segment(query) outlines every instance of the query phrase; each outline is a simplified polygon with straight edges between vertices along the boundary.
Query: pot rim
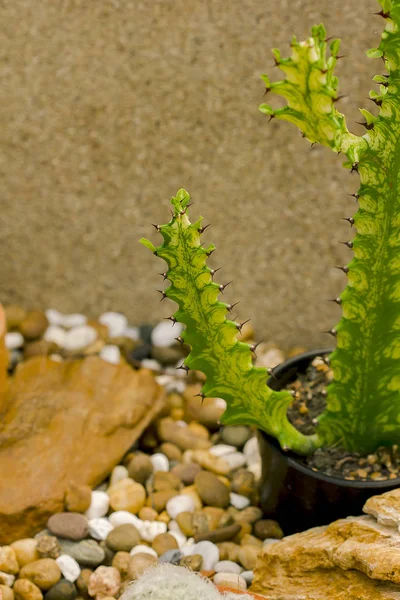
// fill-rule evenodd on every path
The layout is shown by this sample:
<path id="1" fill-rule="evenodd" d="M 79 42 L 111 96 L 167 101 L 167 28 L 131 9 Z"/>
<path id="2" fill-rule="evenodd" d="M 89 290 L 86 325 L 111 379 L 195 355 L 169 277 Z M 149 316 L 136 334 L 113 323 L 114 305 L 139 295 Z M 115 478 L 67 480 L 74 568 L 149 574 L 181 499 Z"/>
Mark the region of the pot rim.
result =
<path id="1" fill-rule="evenodd" d="M 225 586 L 216 585 L 216 589 L 217 588 L 219 592 L 228 592 L 237 594 L 245 596 L 247 596 L 251 599 L 252 598 L 255 600 L 267 600 L 267 597 L 262 595 L 257 594 L 247 590 L 246 591 L 242 590 L 233 589 Z"/>
<path id="2" fill-rule="evenodd" d="M 329 482 L 338 486 L 345 487 L 368 489 L 378 489 L 392 487 L 400 487 L 400 477 L 393 479 L 387 479 L 380 481 L 370 481 L 350 480 L 334 476 L 327 475 L 319 471 L 315 471 L 300 462 L 300 456 L 291 451 L 287 452 L 283 451 L 278 441 L 273 437 L 261 430 L 258 430 L 259 434 L 270 444 L 274 446 L 288 461 L 289 465 L 299 471 L 303 474 L 325 482 Z M 332 353 L 332 348 L 319 349 L 307 351 L 290 358 L 273 369 L 273 376 L 267 381 L 268 385 L 276 385 L 274 378 L 279 379 L 279 375 L 282 374 L 290 368 L 296 367 L 299 361 L 316 358 L 318 356 Z"/>

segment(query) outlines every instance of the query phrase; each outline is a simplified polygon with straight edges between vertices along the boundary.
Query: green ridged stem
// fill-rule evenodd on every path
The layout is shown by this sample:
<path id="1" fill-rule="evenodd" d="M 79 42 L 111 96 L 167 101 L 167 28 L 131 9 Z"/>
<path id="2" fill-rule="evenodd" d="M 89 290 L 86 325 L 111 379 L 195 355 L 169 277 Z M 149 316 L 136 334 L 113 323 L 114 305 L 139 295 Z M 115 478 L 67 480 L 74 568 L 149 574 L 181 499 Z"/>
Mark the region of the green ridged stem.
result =
<path id="1" fill-rule="evenodd" d="M 325 30 L 322 25 L 313 28 L 311 39 L 299 44 L 293 39 L 291 59 L 283 59 L 275 52 L 276 61 L 287 77 L 283 81 L 272 83 L 263 76 L 270 91 L 284 96 L 288 103 L 281 110 L 273 110 L 268 104 L 261 105 L 260 110 L 271 117 L 294 122 L 309 141 L 321 143 L 347 155 L 348 162 L 344 165 L 358 171 L 361 181 L 357 196 L 360 208 L 353 219 L 357 234 L 352 243 L 354 258 L 344 269 L 348 276 L 348 284 L 341 296 L 342 318 L 333 332 L 337 338 L 337 347 L 330 357 L 335 378 L 328 388 L 327 409 L 319 419 L 318 432 L 326 445 L 339 445 L 353 451 L 366 452 L 374 451 L 379 445 L 390 445 L 400 442 L 400 203 L 399 188 L 400 164 L 400 0 L 381 0 L 382 13 L 386 24 L 379 47 L 368 51 L 368 57 L 383 59 L 389 76 L 378 75 L 374 79 L 379 85 L 379 92 L 371 91 L 369 96 L 380 108 L 377 116 L 362 108 L 367 132 L 362 138 L 352 135 L 346 127 L 344 116 L 335 109 L 338 82 L 333 73 L 339 47 L 337 39 L 330 44 L 330 57 L 326 56 Z"/>
<path id="2" fill-rule="evenodd" d="M 203 372 L 207 378 L 202 388 L 202 393 L 206 397 L 221 397 L 227 402 L 227 408 L 221 419 L 224 424 L 247 424 L 256 426 L 278 439 L 282 447 L 292 449 L 301 454 L 308 454 L 320 444 L 317 436 L 306 436 L 297 431 L 287 419 L 287 409 L 293 398 L 288 391 L 276 392 L 265 385 L 269 375 L 267 369 L 254 367 L 252 363 L 252 352 L 249 344 L 238 341 L 237 336 L 241 325 L 226 318 L 230 307 L 217 298 L 224 288 L 214 282 L 212 270 L 206 264 L 208 255 L 215 249 L 213 245 L 203 248 L 200 241 L 202 218 L 193 224 L 189 222 L 188 214 L 189 194 L 184 190 L 179 190 L 176 196 L 172 198 L 173 216 L 169 223 L 158 228 L 164 240 L 161 246 L 156 247 L 146 239 L 140 240 L 159 257 L 165 260 L 168 266 L 166 277 L 171 284 L 164 292 L 165 296 L 178 304 L 178 309 L 172 317 L 187 326 L 180 338 L 191 347 L 191 352 L 183 363 L 189 368 Z"/>

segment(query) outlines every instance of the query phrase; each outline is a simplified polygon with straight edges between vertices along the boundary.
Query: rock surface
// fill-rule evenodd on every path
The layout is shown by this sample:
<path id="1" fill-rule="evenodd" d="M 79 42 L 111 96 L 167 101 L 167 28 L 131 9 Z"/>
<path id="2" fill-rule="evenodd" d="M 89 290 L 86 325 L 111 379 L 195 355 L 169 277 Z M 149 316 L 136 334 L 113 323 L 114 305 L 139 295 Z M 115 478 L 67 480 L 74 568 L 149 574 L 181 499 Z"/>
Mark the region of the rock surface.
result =
<path id="1" fill-rule="evenodd" d="M 336 600 L 400 600 L 400 535 L 397 529 L 379 524 L 371 515 L 340 520 L 328 526 L 320 527 L 287 537 L 280 541 L 267 545 L 258 558 L 252 590 L 265 595 L 270 600 Z"/>
<path id="2" fill-rule="evenodd" d="M 42 528 L 51 514 L 62 511 L 65 493 L 71 481 L 81 485 L 95 486 L 106 477 L 163 406 L 164 393 L 147 370 L 133 371 L 127 364 L 112 365 L 92 356 L 82 360 L 76 360 L 60 363 L 44 357 L 34 358 L 20 365 L 8 388 L 0 397 L 0 471 L 7 485 L 0 487 L 0 544 L 7 544 L 24 537 L 29 537 Z M 2 374 L 0 349 L 0 379 Z M 90 442 L 90 452 L 84 451 Z"/>

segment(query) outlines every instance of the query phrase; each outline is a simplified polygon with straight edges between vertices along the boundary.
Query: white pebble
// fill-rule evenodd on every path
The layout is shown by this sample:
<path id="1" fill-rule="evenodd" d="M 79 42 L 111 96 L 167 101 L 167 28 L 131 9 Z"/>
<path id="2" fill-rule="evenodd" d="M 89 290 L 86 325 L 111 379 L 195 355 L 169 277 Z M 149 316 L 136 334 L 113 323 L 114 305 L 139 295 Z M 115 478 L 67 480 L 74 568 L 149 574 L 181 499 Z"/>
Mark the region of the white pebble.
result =
<path id="1" fill-rule="evenodd" d="M 139 520 L 139 523 L 135 524 L 135 526 L 138 530 L 140 534 L 141 540 L 150 542 L 153 541 L 156 536 L 167 532 L 167 524 L 162 522 L 154 521 L 149 521 L 147 520 L 143 521 Z"/>
<path id="2" fill-rule="evenodd" d="M 256 435 L 248 440 L 245 444 L 243 448 L 243 453 L 247 459 L 248 463 L 252 463 L 257 462 L 262 460 L 260 454 L 258 441 Z"/>
<path id="3" fill-rule="evenodd" d="M 109 483 L 110 487 L 116 483 L 124 479 L 129 478 L 129 475 L 128 470 L 125 466 L 121 465 L 116 465 L 113 469 L 111 474 Z"/>
<path id="4" fill-rule="evenodd" d="M 61 554 L 55 561 L 59 567 L 64 578 L 71 582 L 75 582 L 78 578 L 81 571 L 80 567 L 78 563 L 74 558 L 70 556 L 65 554 Z"/>
<path id="5" fill-rule="evenodd" d="M 115 527 L 126 524 L 131 524 L 135 526 L 140 519 L 127 511 L 120 511 L 116 511 L 110 514 L 108 518 L 111 524 Z"/>
<path id="6" fill-rule="evenodd" d="M 50 357 L 49 358 L 54 361 L 59 363 L 63 362 L 63 359 L 61 355 L 57 354 L 52 354 L 48 356 Z"/>
<path id="7" fill-rule="evenodd" d="M 65 335 L 63 346 L 66 350 L 73 351 L 81 350 L 91 344 L 96 340 L 97 336 L 97 332 L 94 328 L 87 325 L 76 327 L 68 331 Z"/>
<path id="8" fill-rule="evenodd" d="M 154 359 L 142 359 L 141 364 L 142 368 L 145 368 L 154 371 L 160 371 L 162 367 L 158 361 Z"/>
<path id="9" fill-rule="evenodd" d="M 168 524 L 168 530 L 170 531 L 181 532 L 181 530 L 178 524 L 175 520 L 170 520 Z"/>
<path id="10" fill-rule="evenodd" d="M 15 576 L 4 572 L 2 571 L 0 571 L 0 583 L 9 587 L 12 587 L 14 583 L 15 579 Z"/>
<path id="11" fill-rule="evenodd" d="M 248 586 L 251 585 L 252 582 L 254 578 L 254 571 L 250 570 L 252 571 L 245 571 L 241 572 L 241 578 L 242 576 L 245 580 Z"/>
<path id="12" fill-rule="evenodd" d="M 225 400 L 220 398 L 216 398 L 214 404 L 217 407 L 222 409 L 226 409 L 227 408 L 227 404 Z"/>
<path id="13" fill-rule="evenodd" d="M 169 500 L 166 505 L 166 509 L 168 514 L 172 519 L 176 519 L 179 514 L 183 512 L 194 512 L 195 508 L 194 500 L 190 496 L 186 494 L 182 494 L 174 497 Z"/>
<path id="14" fill-rule="evenodd" d="M 105 361 L 112 364 L 119 364 L 121 357 L 121 355 L 119 347 L 115 345 L 106 345 L 101 349 L 100 354 L 100 358 L 101 358 Z"/>
<path id="15" fill-rule="evenodd" d="M 234 470 L 246 464 L 246 458 L 242 453 L 236 452 L 237 453 L 233 453 L 225 455 L 223 460 L 227 462 L 228 463 L 231 470 Z"/>
<path id="16" fill-rule="evenodd" d="M 55 343 L 58 347 L 64 347 L 64 345 L 66 334 L 65 330 L 60 327 L 56 325 L 50 325 L 46 330 L 43 336 L 44 340 Z"/>
<path id="17" fill-rule="evenodd" d="M 214 584 L 228 587 L 233 590 L 240 590 L 244 591 L 247 587 L 247 584 L 244 578 L 239 575 L 234 574 L 229 572 L 224 573 L 220 572 L 214 576 L 213 580 Z"/>
<path id="18" fill-rule="evenodd" d="M 231 454 L 237 452 L 237 451 L 236 447 L 230 445 L 224 444 L 218 444 L 210 448 L 209 452 L 215 456 L 219 457 L 223 457 L 229 454 Z"/>
<path id="19" fill-rule="evenodd" d="M 131 549 L 130 554 L 132 556 L 139 553 L 147 553 L 155 557 L 159 557 L 158 556 L 155 550 L 150 547 L 143 544 L 140 544 Z"/>
<path id="20" fill-rule="evenodd" d="M 189 538 L 186 542 L 180 549 L 180 550 L 184 556 L 188 556 L 193 554 L 194 552 L 195 545 L 194 540 L 194 538 Z"/>
<path id="21" fill-rule="evenodd" d="M 231 492 L 230 495 L 230 504 L 235 508 L 239 510 L 241 510 L 245 508 L 250 505 L 250 499 L 242 495 L 235 493 Z"/>
<path id="22" fill-rule="evenodd" d="M 213 543 L 209 541 L 201 541 L 194 545 L 192 552 L 192 554 L 199 554 L 203 557 L 203 561 L 201 570 L 209 571 L 213 570 L 215 565 L 219 560 L 219 548 Z"/>
<path id="23" fill-rule="evenodd" d="M 226 560 L 222 560 L 224 561 L 218 561 L 214 566 L 214 571 L 219 572 L 231 573 L 239 575 L 243 570 L 241 566 L 236 563 L 232 561 Z"/>
<path id="24" fill-rule="evenodd" d="M 186 543 L 187 539 L 185 535 L 182 532 L 178 531 L 174 531 L 172 530 L 169 532 L 172 537 L 174 537 L 178 544 L 179 548 L 182 548 Z"/>
<path id="25" fill-rule="evenodd" d="M 88 521 L 89 533 L 91 537 L 97 540 L 105 540 L 110 532 L 114 529 L 114 527 L 107 518 L 102 518 L 98 518 L 92 519 Z"/>
<path id="26" fill-rule="evenodd" d="M 120 313 L 112 312 L 106 312 L 101 315 L 98 320 L 102 324 L 106 325 L 108 328 L 110 338 L 111 337 L 118 337 L 123 335 L 126 330 L 128 326 L 128 321 L 125 315 Z"/>
<path id="27" fill-rule="evenodd" d="M 76 314 L 63 315 L 62 318 L 62 323 L 61 323 L 65 328 L 70 329 L 74 327 L 79 327 L 85 325 L 87 321 L 87 317 L 84 315 L 76 313 Z"/>
<path id="28" fill-rule="evenodd" d="M 139 328 L 135 327 L 128 327 L 123 331 L 122 336 L 127 337 L 132 340 L 136 341 L 140 339 L 140 333 Z"/>
<path id="29" fill-rule="evenodd" d="M 107 493 L 103 491 L 93 490 L 91 496 L 91 503 L 88 509 L 85 514 L 88 519 L 89 520 L 102 517 L 106 515 L 108 511 L 109 505 L 109 497 Z"/>
<path id="30" fill-rule="evenodd" d="M 255 478 L 256 481 L 260 480 L 262 472 L 262 466 L 261 462 L 259 463 L 254 463 L 250 464 L 247 466 L 247 470 L 253 474 Z"/>
<path id="31" fill-rule="evenodd" d="M 279 542 L 280 540 L 273 538 L 265 538 L 263 542 L 263 547 L 269 546 Z"/>
<path id="32" fill-rule="evenodd" d="M 17 332 L 10 332 L 5 334 L 5 344 L 7 349 L 10 350 L 14 350 L 19 348 L 23 346 L 24 342 L 24 338 L 21 333 Z"/>
<path id="33" fill-rule="evenodd" d="M 169 347 L 176 344 L 176 339 L 182 332 L 184 327 L 181 323 L 177 323 L 174 325 L 167 321 L 162 321 L 156 325 L 152 331 L 151 336 L 151 341 L 152 345 L 159 347 Z"/>
<path id="34" fill-rule="evenodd" d="M 64 316 L 63 314 L 58 311 L 54 309 L 48 309 L 45 311 L 46 317 L 50 325 L 61 326 L 63 322 Z"/>
<path id="35" fill-rule="evenodd" d="M 153 471 L 154 473 L 158 471 L 168 472 L 169 470 L 169 461 L 167 457 L 163 454 L 161 453 L 156 453 L 150 456 L 150 457 L 153 467 Z"/>

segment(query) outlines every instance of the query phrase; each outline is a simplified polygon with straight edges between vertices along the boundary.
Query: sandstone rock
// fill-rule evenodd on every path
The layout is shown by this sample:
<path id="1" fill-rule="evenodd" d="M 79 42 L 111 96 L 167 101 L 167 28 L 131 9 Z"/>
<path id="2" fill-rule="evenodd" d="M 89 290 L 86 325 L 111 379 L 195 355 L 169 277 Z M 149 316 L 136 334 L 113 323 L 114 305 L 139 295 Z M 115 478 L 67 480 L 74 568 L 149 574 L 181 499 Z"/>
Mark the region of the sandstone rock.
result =
<path id="1" fill-rule="evenodd" d="M 6 544 L 39 531 L 52 513 L 63 510 L 64 496 L 71 480 L 80 485 L 94 486 L 101 482 L 122 457 L 161 408 L 164 401 L 164 393 L 147 370 L 133 371 L 127 364 L 111 365 L 96 357 L 59 363 L 44 357 L 37 357 L 20 365 L 5 395 L 0 398 L 0 472 L 7 481 L 7 486 L 0 486 L 0 544 Z M 90 452 L 85 451 L 90 438 Z"/>
<path id="2" fill-rule="evenodd" d="M 2 584 L 0 584 L 0 590 L 1 594 L 0 596 L 2 600 L 14 600 L 14 593 L 13 589 L 9 587 Z"/>
<path id="3" fill-rule="evenodd" d="M 252 589 L 266 595 L 273 600 L 281 598 L 282 590 L 285 590 L 285 600 L 297 600 L 301 597 L 312 600 L 355 600 L 394 600 L 400 598 L 400 534 L 392 528 L 378 524 L 372 517 L 366 516 L 339 520 L 326 527 L 319 527 L 285 538 L 281 541 L 265 546 L 258 558 Z"/>
<path id="4" fill-rule="evenodd" d="M 369 498 L 363 508 L 364 512 L 376 518 L 379 523 L 389 526 L 399 528 L 400 524 L 400 488 Z"/>
<path id="5" fill-rule="evenodd" d="M 13 590 L 14 590 L 15 600 L 43 600 L 43 595 L 41 591 L 38 586 L 31 582 L 30 580 L 21 578 L 16 581 Z"/>
<path id="6" fill-rule="evenodd" d="M 55 559 L 61 555 L 61 549 L 57 537 L 48 535 L 41 535 L 37 541 L 37 552 L 41 558 L 50 558 Z"/>
<path id="7" fill-rule="evenodd" d="M 20 578 L 30 580 L 42 590 L 47 590 L 54 585 L 61 577 L 61 571 L 54 559 L 46 558 L 40 559 L 23 567 L 20 572 Z"/>
<path id="8" fill-rule="evenodd" d="M 24 538 L 26 539 L 21 539 L 14 542 L 11 545 L 15 553 L 19 566 L 22 567 L 25 565 L 35 561 L 40 558 L 37 548 L 38 541 L 32 538 Z"/>
<path id="9" fill-rule="evenodd" d="M 86 485 L 80 485 L 73 482 L 70 482 L 66 491 L 64 501 L 65 505 L 65 509 L 70 512 L 84 513 L 89 509 L 91 502 L 92 491 L 90 487 Z"/>
<path id="10" fill-rule="evenodd" d="M 140 484 L 129 478 L 119 481 L 108 489 L 108 493 L 110 500 L 110 506 L 115 511 L 127 511 L 133 514 L 137 514 L 144 505 L 146 500 L 146 493 L 144 487 Z"/>
<path id="11" fill-rule="evenodd" d="M 92 573 L 89 580 L 88 590 L 89 596 L 94 596 L 98 599 L 108 596 L 117 596 L 120 589 L 121 579 L 119 571 L 113 567 L 100 566 Z"/>

